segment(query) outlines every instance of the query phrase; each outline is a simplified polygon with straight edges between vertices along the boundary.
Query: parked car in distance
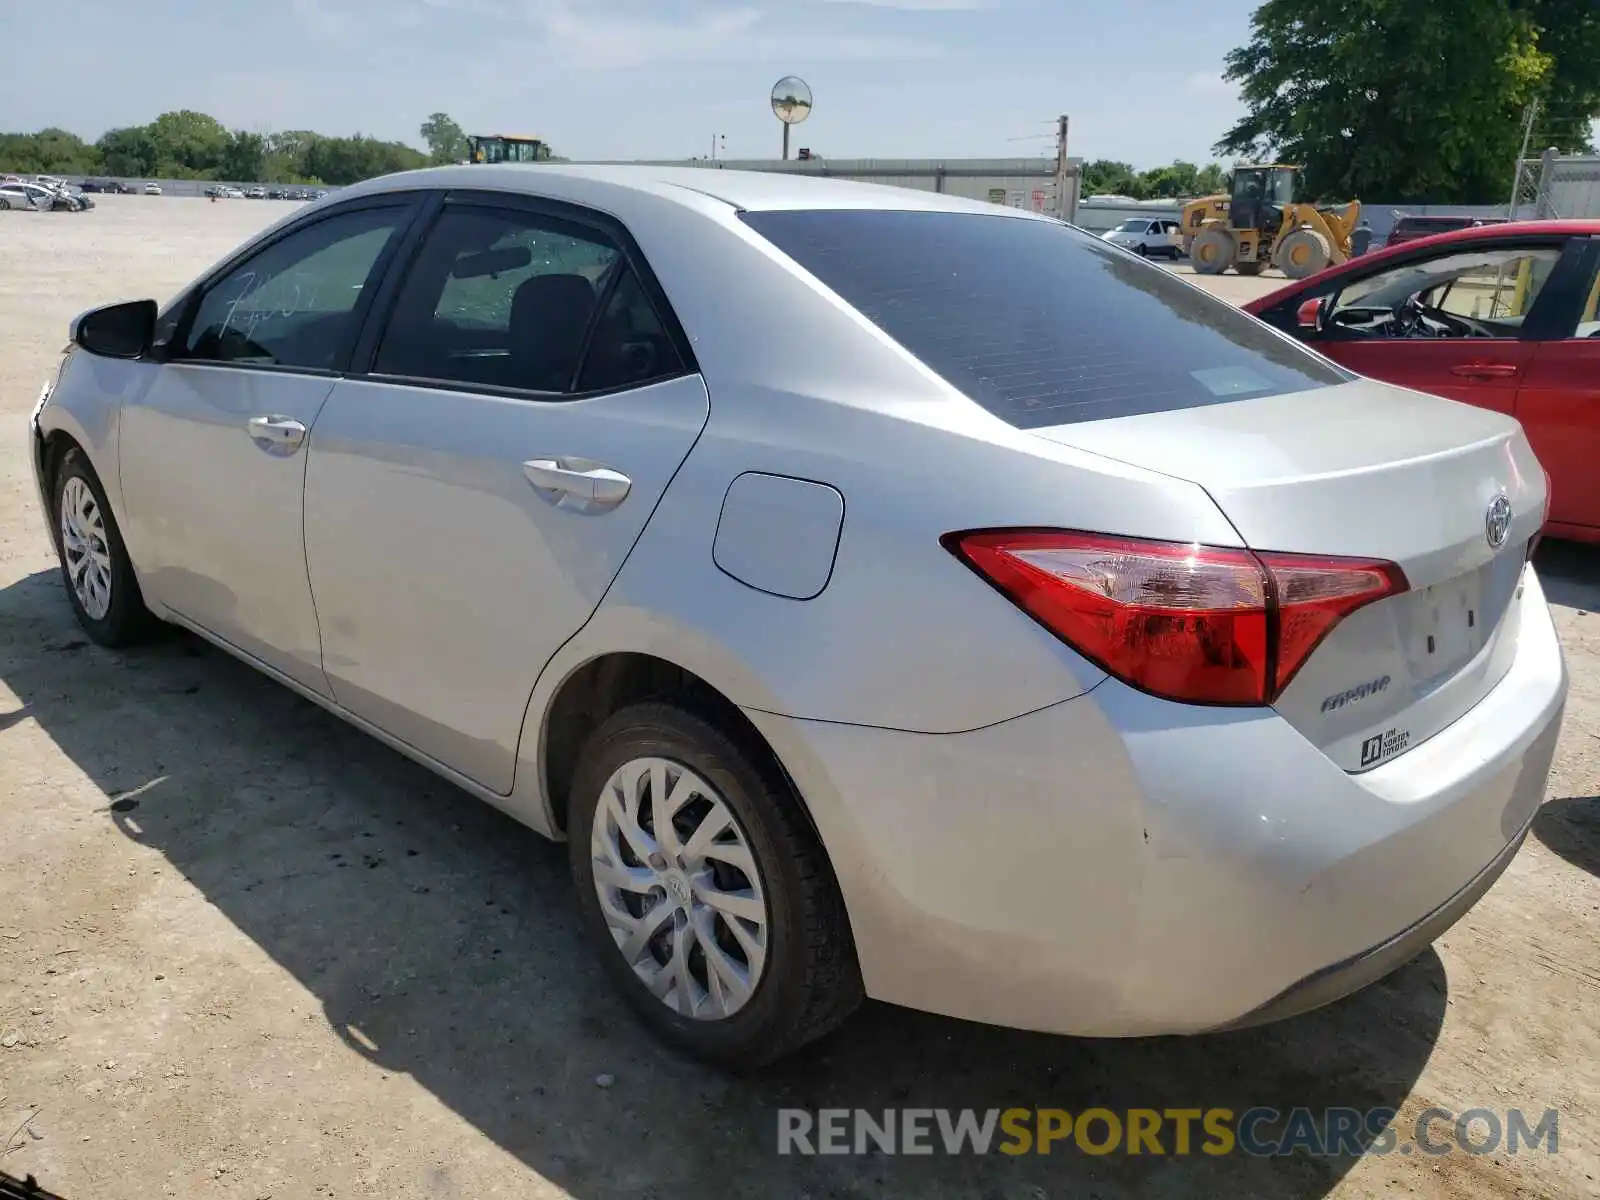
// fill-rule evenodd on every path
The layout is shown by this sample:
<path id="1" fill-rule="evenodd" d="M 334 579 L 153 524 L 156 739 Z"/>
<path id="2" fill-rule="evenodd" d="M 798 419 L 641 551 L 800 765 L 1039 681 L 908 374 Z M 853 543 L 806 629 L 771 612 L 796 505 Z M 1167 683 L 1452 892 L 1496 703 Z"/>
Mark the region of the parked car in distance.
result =
<path id="1" fill-rule="evenodd" d="M 65 193 L 33 183 L 9 183 L 0 185 L 0 210 L 63 211 L 81 211 L 89 205 L 86 199 L 73 197 Z"/>
<path id="2" fill-rule="evenodd" d="M 1520 422 L 1552 482 L 1548 533 L 1557 536 L 1600 542 L 1600 333 L 1600 220 L 1546 221 L 1512 223 L 1496 222 L 1390 247 L 1290 285 L 1248 304 L 1245 308 L 1360 374 L 1511 415 Z"/>
<path id="3" fill-rule="evenodd" d="M 146 195 L 153 195 L 157 196 L 162 195 L 162 190 L 158 183 L 152 182 L 148 182 L 144 184 L 142 191 Z"/>
<path id="4" fill-rule="evenodd" d="M 1418 954 L 1484 895 L 1518 850 L 1543 800 L 1568 683 L 1562 653 L 1530 555 L 1543 519 L 1547 483 L 1522 428 L 1511 417 L 1360 378 L 1163 269 L 1044 215 L 944 195 L 771 173 L 558 164 L 446 167 L 365 181 L 286 219 L 229 254 L 163 309 L 144 299 L 87 312 L 31 415 L 31 462 L 74 615 L 96 643 L 129 645 L 159 619 L 182 625 L 568 847 L 582 930 L 617 989 L 662 1039 L 711 1061 L 749 1067 L 792 1051 L 843 1021 L 863 996 L 995 1024 L 1095 1037 L 1198 1032 L 1287 1018 L 1369 984 Z"/>
<path id="5" fill-rule="evenodd" d="M 1143 256 L 1167 257 L 1176 260 L 1183 252 L 1180 222 L 1169 218 L 1129 218 L 1102 235 L 1103 239 Z"/>
<path id="6" fill-rule="evenodd" d="M 1385 246 L 1393 246 L 1442 233 L 1488 225 L 1507 223 L 1507 218 L 1440 215 L 1426 216 L 1415 216 L 1403 215 L 1396 220 L 1385 240 Z"/>

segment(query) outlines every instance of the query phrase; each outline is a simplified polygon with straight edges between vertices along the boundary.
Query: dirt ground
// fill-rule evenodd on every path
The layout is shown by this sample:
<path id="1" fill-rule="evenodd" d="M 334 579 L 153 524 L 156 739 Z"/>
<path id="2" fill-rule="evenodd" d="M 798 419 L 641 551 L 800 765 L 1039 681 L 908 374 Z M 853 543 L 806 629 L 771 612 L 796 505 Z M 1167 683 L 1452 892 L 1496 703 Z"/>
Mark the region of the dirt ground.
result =
<path id="1" fill-rule="evenodd" d="M 1577 1197 L 1600 1189 L 1600 552 L 1552 544 L 1541 558 L 1574 680 L 1547 807 L 1510 871 L 1467 919 L 1416 961 L 1356 998 L 1275 1028 L 1202 1038 L 1098 1043 L 1027 1035 L 871 1005 L 841 1033 L 762 1079 L 736 1082 L 662 1052 L 621 1009 L 579 942 L 562 852 L 236 662 L 186 636 L 129 654 L 89 646 L 72 620 L 38 511 L 25 452 L 24 420 L 78 310 L 110 299 L 169 295 L 240 239 L 290 208 L 283 203 L 109 196 L 87 215 L 0 214 L 0 483 L 0 1131 L 4 1165 L 70 1197 L 635 1197 L 1075 1197 Z M 780 1158 L 775 1152 L 778 1107 L 1395 1107 L 1404 1124 L 1428 1107 L 1560 1110 L 1558 1154 L 1259 1158 L 1034 1156 Z M 1272 283 L 1228 278 L 1230 300 Z"/>

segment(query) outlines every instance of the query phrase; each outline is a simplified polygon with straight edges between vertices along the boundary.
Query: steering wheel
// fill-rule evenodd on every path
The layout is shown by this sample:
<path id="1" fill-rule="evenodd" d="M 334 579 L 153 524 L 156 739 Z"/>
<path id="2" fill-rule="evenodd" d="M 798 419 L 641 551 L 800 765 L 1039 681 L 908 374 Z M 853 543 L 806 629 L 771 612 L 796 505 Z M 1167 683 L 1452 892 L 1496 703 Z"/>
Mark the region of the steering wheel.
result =
<path id="1" fill-rule="evenodd" d="M 1397 338 L 1428 337 L 1434 336 L 1434 331 L 1423 321 L 1423 311 L 1417 295 L 1409 296 L 1394 308 L 1390 335 Z"/>

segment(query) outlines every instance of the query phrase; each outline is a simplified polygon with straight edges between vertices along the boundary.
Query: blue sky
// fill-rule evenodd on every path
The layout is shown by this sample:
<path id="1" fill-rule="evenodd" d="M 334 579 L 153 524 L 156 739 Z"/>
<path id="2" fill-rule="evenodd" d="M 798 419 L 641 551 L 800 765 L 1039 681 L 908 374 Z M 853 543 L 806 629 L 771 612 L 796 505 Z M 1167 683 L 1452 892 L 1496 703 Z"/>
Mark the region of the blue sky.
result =
<path id="1" fill-rule="evenodd" d="M 1182 157 L 1200 161 L 1240 110 L 1234 89 L 1220 79 L 1224 53 L 1247 39 L 1252 0 L 1147 0 L 1142 4 L 1049 0 L 203 0 L 0 0 L 1 129 L 58 125 L 92 138 L 113 126 L 142 123 L 164 110 L 187 107 L 208 112 L 236 128 L 370 134 L 418 143 L 417 125 L 433 110 L 448 111 L 470 131 L 533 133 L 547 138 L 560 153 L 583 158 L 678 157 L 709 153 L 714 133 L 725 135 L 727 157 L 775 157 L 782 139 L 766 98 L 778 77 L 797 73 L 813 87 L 817 106 L 792 143 L 836 158 L 1051 154 L 1054 117 L 1069 113 L 1073 155 L 1120 158 L 1145 168 Z"/>

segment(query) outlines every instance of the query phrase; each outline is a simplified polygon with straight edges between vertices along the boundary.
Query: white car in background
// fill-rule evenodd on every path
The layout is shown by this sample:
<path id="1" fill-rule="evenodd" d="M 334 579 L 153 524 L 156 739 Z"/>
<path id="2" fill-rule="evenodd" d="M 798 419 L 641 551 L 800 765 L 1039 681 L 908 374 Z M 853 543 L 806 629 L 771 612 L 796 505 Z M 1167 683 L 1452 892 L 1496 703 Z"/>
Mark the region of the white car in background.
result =
<path id="1" fill-rule="evenodd" d="M 162 189 L 156 182 L 147 182 L 143 188 L 144 195 L 153 195 L 158 196 L 162 194 Z"/>
<path id="2" fill-rule="evenodd" d="M 1102 235 L 1103 239 L 1146 257 L 1163 256 L 1176 260 L 1182 253 L 1181 227 L 1177 220 L 1169 218 L 1130 218 Z"/>
<path id="3" fill-rule="evenodd" d="M 79 211 L 83 206 L 69 195 L 31 182 L 0 184 L 0 210 L 67 211 Z"/>

